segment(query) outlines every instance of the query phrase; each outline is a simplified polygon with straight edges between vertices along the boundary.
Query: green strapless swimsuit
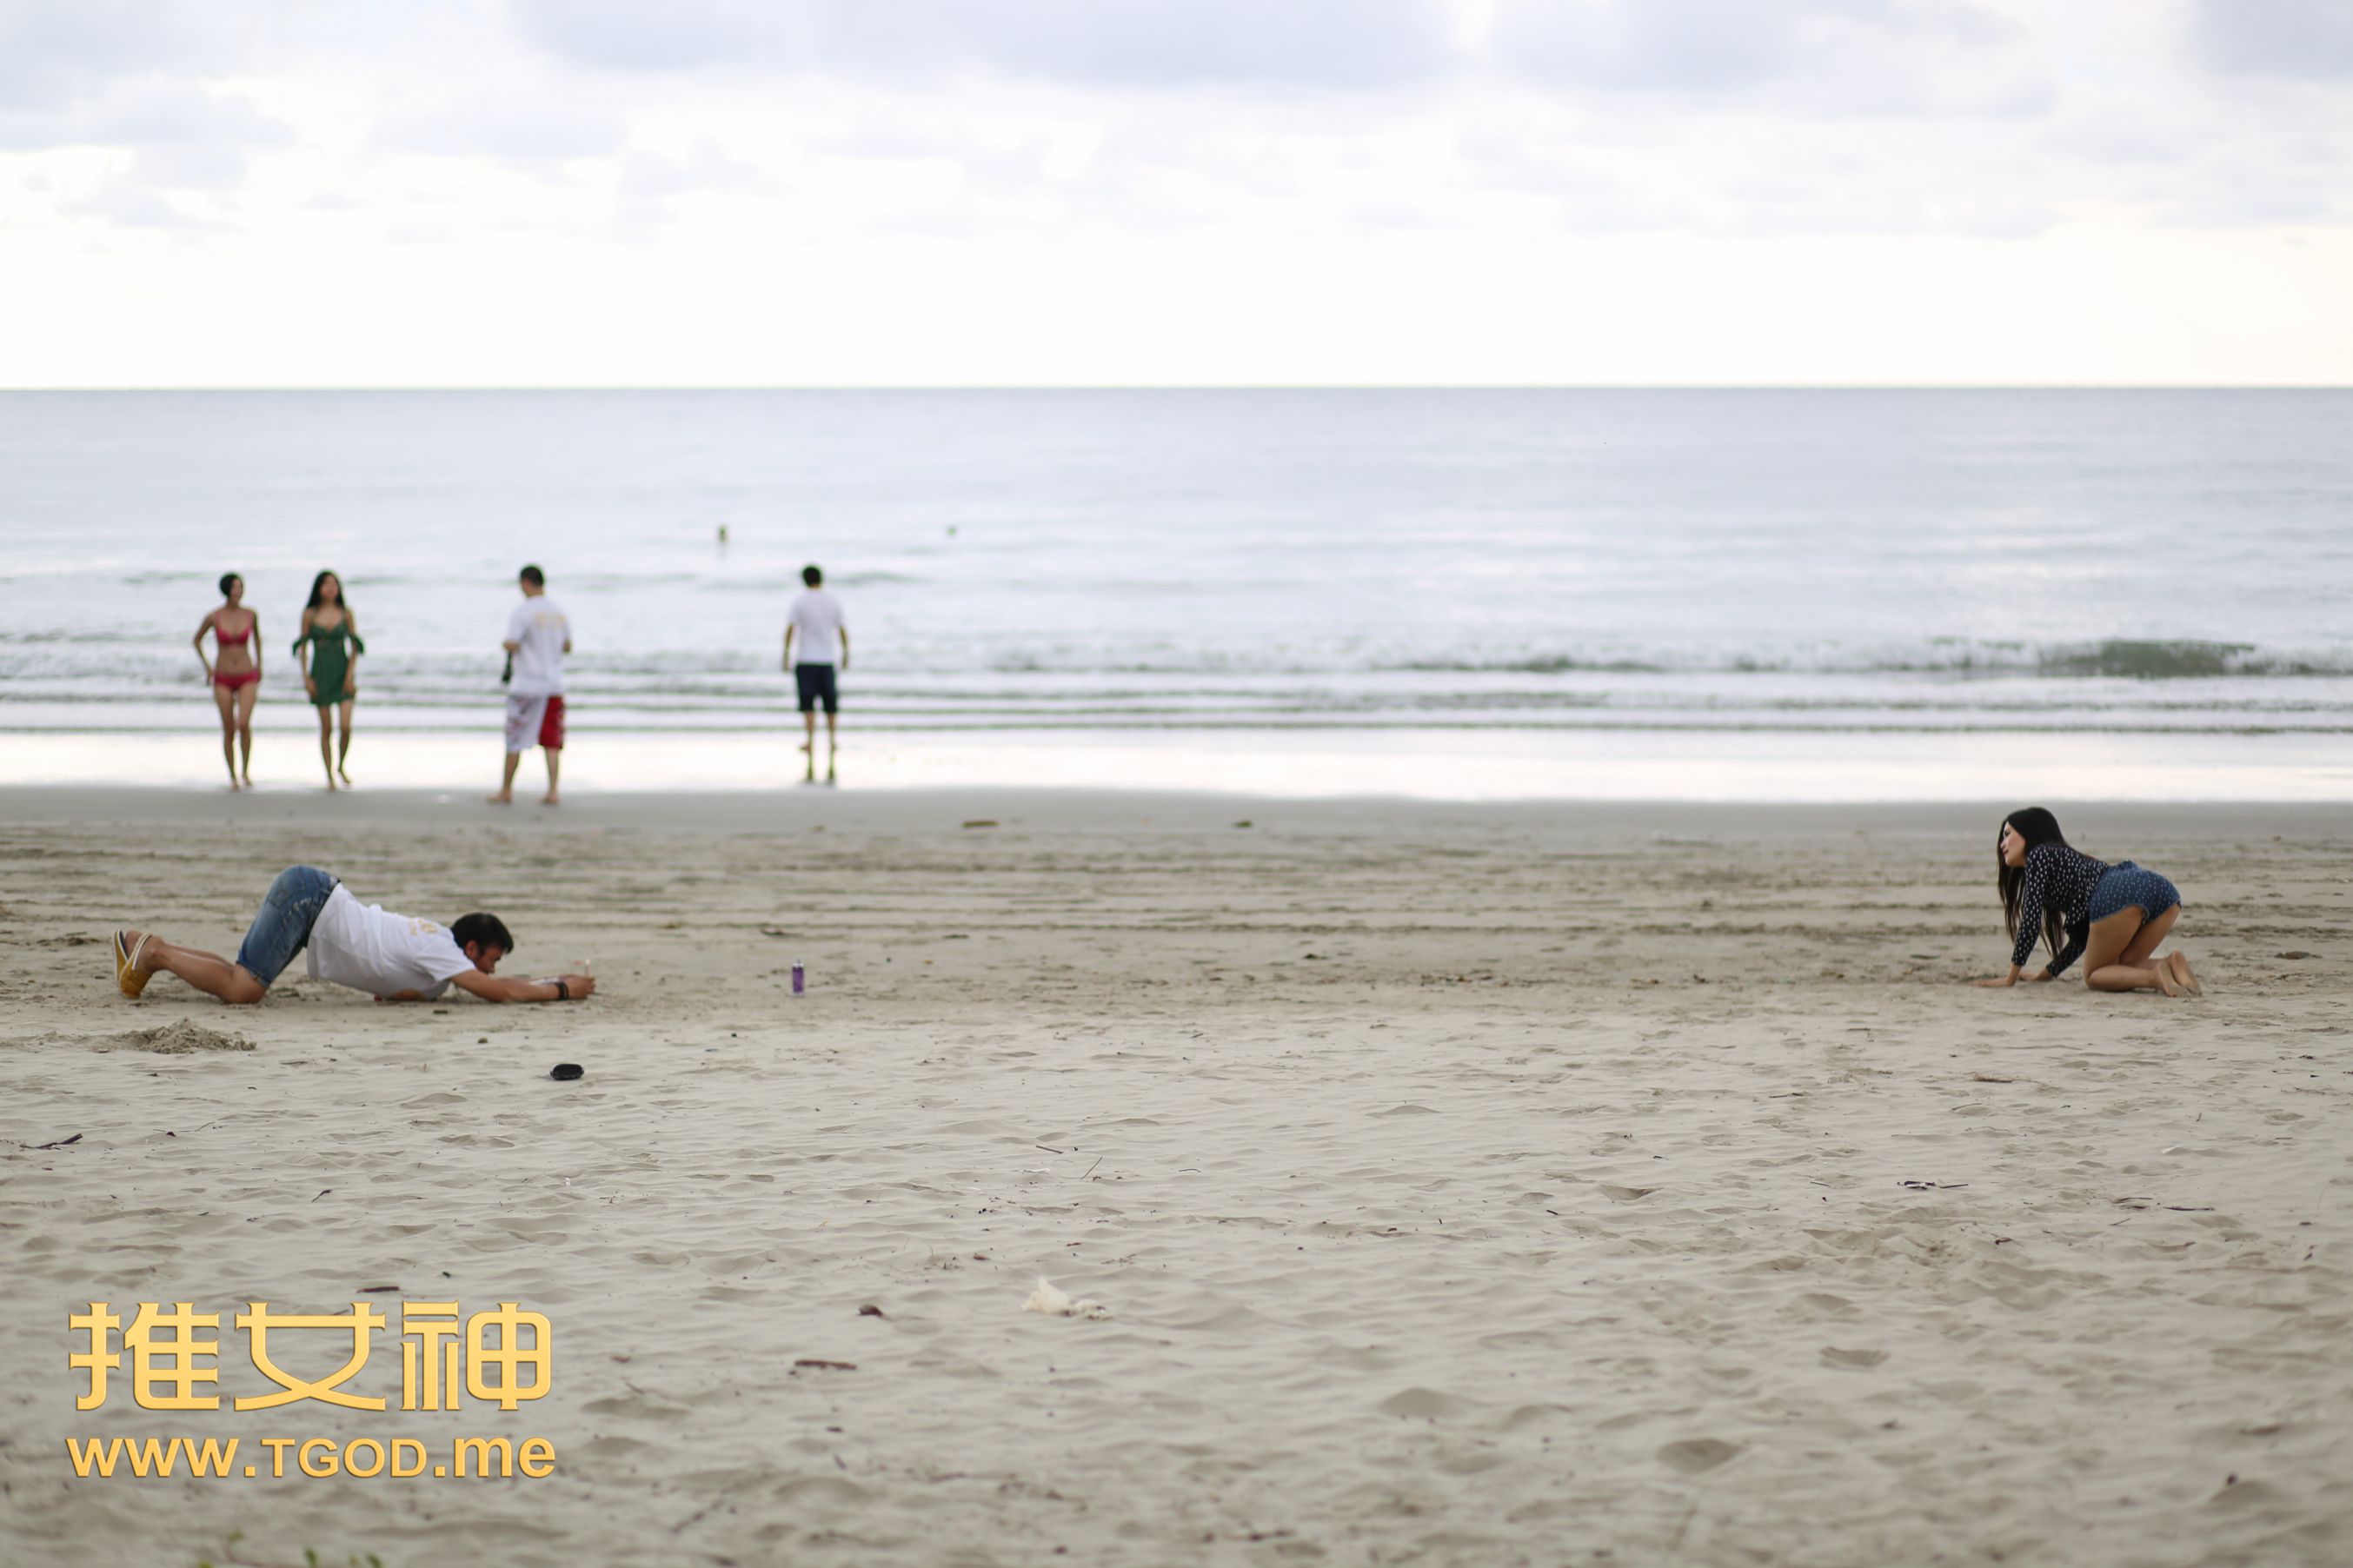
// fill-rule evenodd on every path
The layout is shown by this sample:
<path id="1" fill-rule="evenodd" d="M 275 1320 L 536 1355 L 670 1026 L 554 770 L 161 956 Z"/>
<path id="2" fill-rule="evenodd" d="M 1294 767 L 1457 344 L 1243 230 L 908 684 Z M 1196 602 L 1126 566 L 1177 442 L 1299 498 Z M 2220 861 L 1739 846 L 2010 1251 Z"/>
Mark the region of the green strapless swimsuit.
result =
<path id="1" fill-rule="evenodd" d="M 348 699 L 343 687 L 353 654 L 364 653 L 364 644 L 351 628 L 347 619 L 332 629 L 312 628 L 292 645 L 297 658 L 305 640 L 311 645 L 311 671 L 314 693 L 310 700 L 316 707 L 331 707 Z"/>

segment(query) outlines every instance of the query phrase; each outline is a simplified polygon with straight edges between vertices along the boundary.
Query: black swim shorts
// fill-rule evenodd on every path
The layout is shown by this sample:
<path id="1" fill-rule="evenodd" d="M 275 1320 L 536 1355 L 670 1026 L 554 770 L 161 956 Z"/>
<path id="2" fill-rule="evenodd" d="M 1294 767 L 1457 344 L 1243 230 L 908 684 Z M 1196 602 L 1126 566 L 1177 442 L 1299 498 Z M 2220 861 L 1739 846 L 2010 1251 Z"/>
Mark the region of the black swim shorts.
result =
<path id="1" fill-rule="evenodd" d="M 821 699 L 826 713 L 830 715 L 839 713 L 839 699 L 835 665 L 801 662 L 795 665 L 799 710 L 804 713 L 813 712 Z"/>

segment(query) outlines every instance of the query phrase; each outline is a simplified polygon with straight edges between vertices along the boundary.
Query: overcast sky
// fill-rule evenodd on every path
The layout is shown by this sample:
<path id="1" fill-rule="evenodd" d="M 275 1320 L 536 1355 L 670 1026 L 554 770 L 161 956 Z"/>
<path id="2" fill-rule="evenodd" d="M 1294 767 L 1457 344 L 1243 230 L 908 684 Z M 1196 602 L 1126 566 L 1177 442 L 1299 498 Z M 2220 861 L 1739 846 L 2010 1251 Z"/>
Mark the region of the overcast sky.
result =
<path id="1" fill-rule="evenodd" d="M 2353 0 L 0 0 L 0 385 L 1210 384 L 2353 384 Z"/>

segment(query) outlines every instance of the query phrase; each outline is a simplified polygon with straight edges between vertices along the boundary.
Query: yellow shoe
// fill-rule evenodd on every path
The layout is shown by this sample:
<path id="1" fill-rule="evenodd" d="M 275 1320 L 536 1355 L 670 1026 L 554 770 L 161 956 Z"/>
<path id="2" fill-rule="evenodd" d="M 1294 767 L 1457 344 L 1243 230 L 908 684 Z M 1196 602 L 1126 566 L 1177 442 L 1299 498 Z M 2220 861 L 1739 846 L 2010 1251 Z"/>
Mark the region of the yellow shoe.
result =
<path id="1" fill-rule="evenodd" d="M 124 931 L 118 931 L 113 933 L 113 946 L 118 986 L 124 996 L 135 998 L 141 995 L 153 972 L 138 967 L 137 961 L 152 936 L 142 935 L 135 949 L 126 948 Z"/>

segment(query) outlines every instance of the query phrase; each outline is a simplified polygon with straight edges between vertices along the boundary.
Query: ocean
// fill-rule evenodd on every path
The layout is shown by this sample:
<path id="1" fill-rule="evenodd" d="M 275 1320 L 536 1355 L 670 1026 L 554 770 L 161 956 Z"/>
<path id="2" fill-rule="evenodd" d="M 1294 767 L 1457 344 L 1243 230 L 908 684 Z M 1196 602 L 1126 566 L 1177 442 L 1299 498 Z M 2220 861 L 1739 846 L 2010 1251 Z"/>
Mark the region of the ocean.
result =
<path id="1" fill-rule="evenodd" d="M 0 782 L 138 773 L 210 782 L 219 771 L 216 721 L 189 639 L 227 570 L 244 574 L 268 642 L 256 773 L 301 785 L 316 772 L 315 730 L 289 648 L 312 573 L 338 571 L 366 639 L 355 769 L 414 783 L 494 744 L 502 631 L 519 565 L 537 562 L 575 626 L 571 702 L 577 777 L 618 783 L 776 783 L 799 728 L 778 651 L 801 565 L 820 563 L 849 612 L 845 783 L 1029 780 L 1423 793 L 1947 799 L 2012 783 L 2127 797 L 2337 798 L 2353 786 L 2353 393 L 2294 391 L 1296 391 L 11 394 L 0 396 Z"/>

